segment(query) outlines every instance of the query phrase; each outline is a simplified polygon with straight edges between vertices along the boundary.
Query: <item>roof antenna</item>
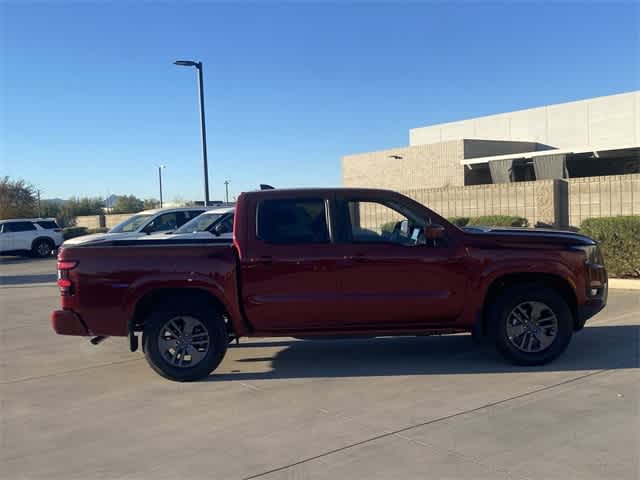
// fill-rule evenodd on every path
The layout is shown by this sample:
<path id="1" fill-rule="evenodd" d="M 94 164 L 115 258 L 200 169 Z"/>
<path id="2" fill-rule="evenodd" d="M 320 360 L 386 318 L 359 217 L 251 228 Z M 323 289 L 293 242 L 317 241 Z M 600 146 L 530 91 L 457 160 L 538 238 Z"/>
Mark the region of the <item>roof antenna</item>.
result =
<path id="1" fill-rule="evenodd" d="M 272 186 L 267 184 L 260 184 L 260 190 L 271 190 L 276 189 Z"/>

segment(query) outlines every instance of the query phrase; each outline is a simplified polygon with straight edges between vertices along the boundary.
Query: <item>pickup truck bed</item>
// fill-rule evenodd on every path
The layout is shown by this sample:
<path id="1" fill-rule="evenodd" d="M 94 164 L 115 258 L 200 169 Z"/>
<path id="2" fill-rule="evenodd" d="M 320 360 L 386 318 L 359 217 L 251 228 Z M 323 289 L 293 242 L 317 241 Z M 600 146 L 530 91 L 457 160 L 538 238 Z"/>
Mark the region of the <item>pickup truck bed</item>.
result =
<path id="1" fill-rule="evenodd" d="M 275 190 L 241 194 L 236 207 L 233 242 L 225 239 L 129 240 L 90 243 L 61 249 L 58 263 L 62 307 L 51 315 L 54 330 L 60 334 L 95 336 L 129 336 L 132 348 L 137 348 L 137 334 L 141 332 L 146 357 L 154 371 L 174 380 L 192 380 L 209 374 L 223 358 L 228 340 L 245 336 L 286 336 L 405 335 L 470 332 L 477 338 L 492 341 L 509 360 L 522 364 L 548 363 L 566 348 L 573 332 L 607 303 L 607 276 L 596 243 L 586 237 L 567 232 L 513 229 L 462 231 L 427 208 L 400 194 L 381 190 L 349 189 L 315 189 L 311 190 Z"/>

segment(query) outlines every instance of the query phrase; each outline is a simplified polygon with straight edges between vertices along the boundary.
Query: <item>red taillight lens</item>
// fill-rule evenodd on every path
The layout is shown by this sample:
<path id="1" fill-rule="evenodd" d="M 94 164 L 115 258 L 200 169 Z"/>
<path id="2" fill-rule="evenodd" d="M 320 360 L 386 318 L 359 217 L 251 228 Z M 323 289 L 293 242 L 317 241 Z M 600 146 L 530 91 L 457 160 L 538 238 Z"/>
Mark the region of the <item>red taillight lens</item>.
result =
<path id="1" fill-rule="evenodd" d="M 78 263 L 79 262 L 73 261 L 58 261 L 57 266 L 58 271 L 63 270 L 70 270 L 76 267 Z"/>
<path id="2" fill-rule="evenodd" d="M 58 261 L 57 265 L 58 273 L 58 278 L 57 282 L 61 295 L 72 295 L 72 283 L 69 277 L 69 271 L 77 266 L 78 262 L 74 261 Z"/>

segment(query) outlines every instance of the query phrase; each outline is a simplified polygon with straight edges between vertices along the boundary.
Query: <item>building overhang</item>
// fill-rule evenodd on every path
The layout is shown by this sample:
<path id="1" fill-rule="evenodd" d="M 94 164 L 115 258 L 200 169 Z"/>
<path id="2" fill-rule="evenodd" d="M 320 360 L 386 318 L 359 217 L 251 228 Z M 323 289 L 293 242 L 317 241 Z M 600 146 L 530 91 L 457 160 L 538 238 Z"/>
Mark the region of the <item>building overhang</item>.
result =
<path id="1" fill-rule="evenodd" d="M 595 146 L 591 145 L 572 148 L 554 149 L 542 150 L 509 154 L 480 157 L 468 159 L 464 159 L 459 162 L 463 165 L 472 169 L 474 165 L 485 164 L 492 161 L 505 160 L 531 159 L 540 156 L 557 155 L 566 155 L 592 153 L 597 156 L 599 152 L 618 150 L 636 149 L 640 148 L 640 144 L 628 144 L 626 145 L 599 145 Z"/>

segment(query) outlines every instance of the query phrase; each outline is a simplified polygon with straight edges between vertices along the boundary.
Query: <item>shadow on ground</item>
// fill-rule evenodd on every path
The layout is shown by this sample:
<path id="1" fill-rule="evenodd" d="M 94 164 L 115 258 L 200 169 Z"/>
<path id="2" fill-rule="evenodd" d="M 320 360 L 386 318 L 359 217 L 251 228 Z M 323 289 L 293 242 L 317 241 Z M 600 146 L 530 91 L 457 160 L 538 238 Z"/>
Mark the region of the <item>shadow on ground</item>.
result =
<path id="1" fill-rule="evenodd" d="M 35 258 L 27 256 L 0 256 L 0 265 L 7 264 L 5 265 L 26 264 L 30 264 L 42 262 L 46 262 L 56 258 L 53 254 L 52 256 L 45 258 Z"/>
<path id="2" fill-rule="evenodd" d="M 245 365 L 265 363 L 265 372 L 238 372 L 213 374 L 204 381 L 255 380 L 301 378 L 459 374 L 594 370 L 630 368 L 639 368 L 639 350 L 640 326 L 626 325 L 622 326 L 598 326 L 588 327 L 575 335 L 567 351 L 559 358 L 547 365 L 534 367 L 512 366 L 495 353 L 493 349 L 474 345 L 469 335 L 454 335 L 438 337 L 397 337 L 354 340 L 323 340 L 259 342 L 229 347 L 236 350 L 234 361 Z M 250 357 L 250 349 L 269 346 L 286 347 L 272 357 Z"/>
<path id="3" fill-rule="evenodd" d="M 57 274 L 55 273 L 51 274 L 38 274 L 16 275 L 12 275 L 0 276 L 0 286 L 14 285 L 25 284 L 30 284 L 45 283 L 56 282 L 57 278 Z"/>

